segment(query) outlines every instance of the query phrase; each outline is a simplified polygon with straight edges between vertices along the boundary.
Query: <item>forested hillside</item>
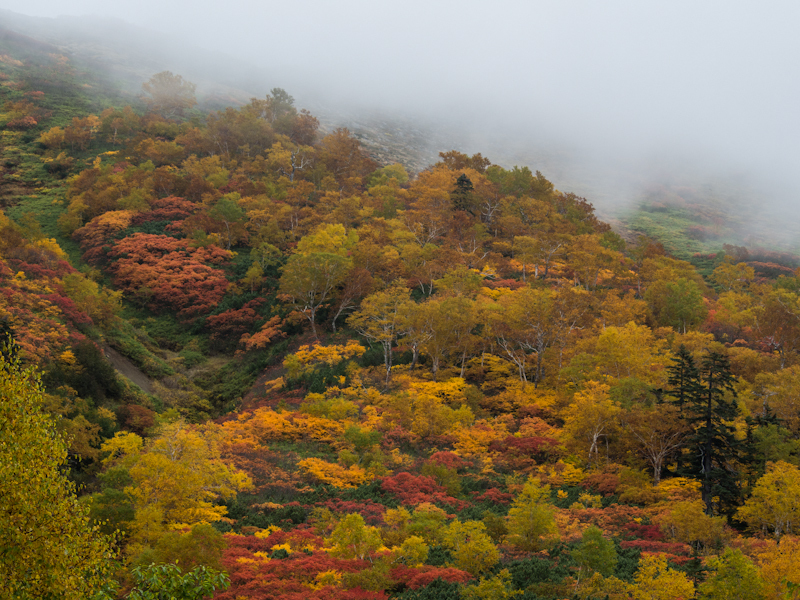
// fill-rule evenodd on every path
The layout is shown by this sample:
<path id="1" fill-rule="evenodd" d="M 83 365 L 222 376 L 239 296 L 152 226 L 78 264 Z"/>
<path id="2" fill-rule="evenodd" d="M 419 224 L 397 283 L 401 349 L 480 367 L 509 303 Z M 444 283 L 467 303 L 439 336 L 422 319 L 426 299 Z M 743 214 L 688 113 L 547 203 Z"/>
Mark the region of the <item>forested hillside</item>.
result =
<path id="1" fill-rule="evenodd" d="M 596 217 L 591 201 L 555 187 L 535 166 L 500 167 L 484 156 L 447 150 L 422 173 L 375 161 L 346 128 L 327 132 L 280 87 L 244 105 L 208 113 L 197 110 L 194 85 L 169 71 L 152 75 L 139 98 L 128 98 L 50 47 L 10 33 L 1 37 L 0 326 L 3 330 L 0 495 L 6 509 L 0 516 L 0 572 L 12 597 L 156 597 L 158 585 L 224 599 L 323 599 L 796 598 L 800 587 L 800 469 L 800 271 L 795 256 L 730 244 L 685 262 L 669 254 L 657 237 L 617 233 Z M 695 239 L 709 235 L 696 224 Z"/>

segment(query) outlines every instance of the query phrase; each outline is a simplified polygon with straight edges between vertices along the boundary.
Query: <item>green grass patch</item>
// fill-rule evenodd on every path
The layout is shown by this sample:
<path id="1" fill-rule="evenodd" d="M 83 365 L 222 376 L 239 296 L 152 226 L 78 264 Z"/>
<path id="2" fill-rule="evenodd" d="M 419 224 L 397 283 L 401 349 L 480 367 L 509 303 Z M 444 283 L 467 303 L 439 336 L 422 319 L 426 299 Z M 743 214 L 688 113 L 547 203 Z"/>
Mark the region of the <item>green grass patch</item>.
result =
<path id="1" fill-rule="evenodd" d="M 129 358 L 147 375 L 152 378 L 157 379 L 174 374 L 173 370 L 166 361 L 156 355 L 148 346 L 154 347 L 153 339 L 148 339 L 145 333 L 137 330 L 126 320 L 121 320 L 114 328 L 107 333 L 107 339 L 112 346 L 125 356 Z"/>

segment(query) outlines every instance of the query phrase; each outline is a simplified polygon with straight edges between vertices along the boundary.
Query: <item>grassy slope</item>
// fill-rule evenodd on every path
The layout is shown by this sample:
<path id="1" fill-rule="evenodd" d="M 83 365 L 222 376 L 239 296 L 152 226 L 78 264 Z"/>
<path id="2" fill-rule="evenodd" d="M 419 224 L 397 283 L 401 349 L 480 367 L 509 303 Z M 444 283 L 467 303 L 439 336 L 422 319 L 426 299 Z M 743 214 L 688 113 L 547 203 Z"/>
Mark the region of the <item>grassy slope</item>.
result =
<path id="1" fill-rule="evenodd" d="M 39 125 L 24 131 L 3 130 L 0 148 L 0 204 L 8 216 L 18 223 L 33 219 L 46 237 L 54 238 L 77 269 L 88 269 L 82 260 L 79 246 L 71 237 L 64 235 L 57 221 L 65 210 L 66 180 L 47 173 L 43 160 L 43 148 L 35 141 L 40 134 L 54 126 L 66 126 L 75 117 L 98 114 L 107 107 L 138 103 L 137 98 L 120 92 L 117 85 L 102 74 L 76 64 L 54 47 L 6 30 L 0 30 L 0 58 L 0 70 L 11 84 L 0 87 L 0 101 L 6 104 L 23 100 L 25 92 L 42 91 L 46 96 L 40 101 Z M 179 372 L 188 372 L 186 357 L 179 352 L 186 346 L 201 349 L 207 346 L 204 336 L 189 330 L 171 315 L 157 316 L 128 304 L 117 327 L 103 333 L 106 339 L 141 368 L 147 376 L 157 379 Z M 204 362 L 206 367 L 191 369 L 193 377 L 202 377 L 212 385 L 221 385 L 226 399 L 233 393 L 243 394 L 256 376 L 251 368 L 233 378 L 217 373 L 224 370 L 230 359 L 209 361 L 202 353 L 189 363 Z M 76 160 L 72 172 L 76 173 L 89 165 L 98 154 L 108 149 L 101 140 L 84 152 L 69 152 Z"/>

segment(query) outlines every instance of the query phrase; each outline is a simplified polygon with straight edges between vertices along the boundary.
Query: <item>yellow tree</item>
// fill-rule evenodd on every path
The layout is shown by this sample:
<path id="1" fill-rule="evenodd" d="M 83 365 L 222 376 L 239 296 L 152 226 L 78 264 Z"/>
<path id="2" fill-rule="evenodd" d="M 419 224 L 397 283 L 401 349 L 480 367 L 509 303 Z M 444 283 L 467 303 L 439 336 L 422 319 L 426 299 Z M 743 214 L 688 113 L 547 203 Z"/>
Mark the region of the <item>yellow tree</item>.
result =
<path id="1" fill-rule="evenodd" d="M 436 167 L 421 173 L 411 184 L 408 191 L 410 200 L 408 209 L 403 212 L 402 219 L 407 229 L 413 236 L 414 241 L 422 248 L 434 244 L 439 244 L 447 229 L 448 223 L 451 217 L 451 209 L 450 192 L 454 187 L 458 176 L 447 168 Z"/>
<path id="2" fill-rule="evenodd" d="M 41 134 L 37 141 L 48 148 L 60 148 L 63 146 L 65 139 L 65 133 L 63 128 L 56 126 L 48 130 L 48 131 Z"/>
<path id="3" fill-rule="evenodd" d="M 331 538 L 327 541 L 332 545 L 331 555 L 347 559 L 372 560 L 377 552 L 383 548 L 379 530 L 375 527 L 367 526 L 362 516 L 356 512 L 347 515 L 339 522 L 331 533 Z"/>
<path id="4" fill-rule="evenodd" d="M 719 546 L 724 543 L 726 536 L 724 517 L 712 517 L 705 514 L 704 502 L 700 499 L 676 502 L 671 505 L 669 512 L 658 519 L 662 529 L 671 539 L 694 546 L 699 551 L 704 551 Z"/>
<path id="5" fill-rule="evenodd" d="M 637 441 L 637 450 L 645 459 L 653 470 L 653 486 L 658 485 L 661 479 L 661 472 L 665 461 L 675 454 L 683 445 L 689 434 L 689 429 L 684 420 L 679 418 L 679 411 L 677 407 L 666 405 L 661 405 L 654 408 L 637 407 L 625 413 L 623 421 L 627 429 Z"/>
<path id="6" fill-rule="evenodd" d="M 106 462 L 117 461 L 129 471 L 133 484 L 125 488 L 125 492 L 131 499 L 135 507 L 134 535 L 138 542 L 150 543 L 164 532 L 164 526 L 185 526 L 218 521 L 226 515 L 226 508 L 215 503 L 219 499 L 233 498 L 237 492 L 251 487 L 251 481 L 246 474 L 229 467 L 220 459 L 219 445 L 221 432 L 216 426 L 190 427 L 179 421 L 163 426 L 157 437 L 145 446 L 139 437 L 131 433 L 120 433 L 103 445 L 103 450 L 111 453 Z"/>
<path id="7" fill-rule="evenodd" d="M 765 414 L 767 408 L 777 416 L 783 424 L 797 436 L 800 432 L 800 366 L 795 365 L 780 370 L 774 373 L 760 372 L 755 377 L 754 394 L 749 407 L 752 412 L 758 414 Z"/>
<path id="8" fill-rule="evenodd" d="M 752 495 L 738 511 L 738 516 L 752 527 L 763 531 L 772 530 L 778 542 L 782 534 L 792 532 L 800 522 L 800 468 L 784 461 L 778 461 L 773 463 L 768 463 L 765 475 L 760 478 L 754 486 Z"/>
<path id="9" fill-rule="evenodd" d="M 536 236 L 517 235 L 513 239 L 514 258 L 522 264 L 523 281 L 527 281 L 527 266 L 532 264 L 534 269 L 533 274 L 534 279 L 539 279 L 540 267 L 542 267 L 542 276 L 546 279 L 551 265 L 568 242 L 569 236 L 563 234 L 543 232 L 537 232 Z"/>
<path id="10" fill-rule="evenodd" d="M 724 291 L 729 291 L 740 292 L 749 286 L 755 276 L 754 268 L 744 263 L 733 264 L 729 262 L 724 262 L 715 269 L 712 275 L 712 280 Z"/>
<path id="11" fill-rule="evenodd" d="M 546 289 L 535 289 L 526 287 L 501 297 L 498 302 L 497 310 L 490 320 L 491 331 L 497 343 L 507 356 L 517 367 L 522 381 L 532 381 L 536 387 L 544 376 L 544 360 L 546 351 L 554 346 L 563 348 L 570 334 L 581 327 L 586 311 L 585 292 L 568 289 L 553 291 Z M 532 359 L 531 355 L 535 355 L 534 365 L 528 365 Z"/>
<path id="12" fill-rule="evenodd" d="M 64 473 L 67 457 L 67 446 L 56 431 L 55 422 L 42 410 L 43 394 L 37 375 L 31 370 L 22 370 L 5 349 L 0 354 L 0 498 L 0 587 L 4 598 L 47 598 L 84 599 L 102 590 L 111 573 L 110 559 L 113 555 L 109 540 L 90 524 L 86 507 L 78 502 L 73 484 L 68 481 Z"/>
<path id="13" fill-rule="evenodd" d="M 354 230 L 347 232 L 343 225 L 337 223 L 335 224 L 324 224 L 317 227 L 311 232 L 300 240 L 297 245 L 297 252 L 302 254 L 323 253 L 330 253 L 337 254 L 341 256 L 347 256 L 352 248 L 358 243 L 358 236 Z"/>
<path id="14" fill-rule="evenodd" d="M 64 276 L 62 282 L 66 295 L 75 302 L 77 306 L 87 314 L 99 327 L 108 327 L 113 325 L 122 307 L 122 292 L 103 288 L 99 284 L 80 273 L 76 272 Z"/>
<path id="15" fill-rule="evenodd" d="M 608 445 L 610 436 L 617 428 L 622 409 L 609 398 L 609 386 L 592 381 L 589 381 L 584 391 L 575 393 L 573 402 L 567 406 L 562 415 L 564 422 L 563 434 L 567 445 L 586 458 L 588 465 L 599 464 L 601 443 L 605 441 L 607 459 L 608 455 Z"/>
<path id="16" fill-rule="evenodd" d="M 590 379 L 599 381 L 619 388 L 625 385 L 635 386 L 644 391 L 665 386 L 667 382 L 667 366 L 671 364 L 671 356 L 665 340 L 657 340 L 651 329 L 646 326 L 630 322 L 622 326 L 608 326 L 599 331 L 596 337 L 586 338 L 577 344 L 577 352 L 561 375 L 578 384 Z"/>
<path id="17" fill-rule="evenodd" d="M 475 575 L 483 573 L 489 570 L 499 561 L 500 555 L 498 550 L 487 533 L 485 523 L 477 521 L 471 521 L 461 522 L 455 519 L 443 533 L 444 545 L 451 549 L 454 562 L 456 567 Z"/>
<path id="18" fill-rule="evenodd" d="M 800 595 L 800 549 L 800 538 L 786 535 L 779 544 L 772 542 L 763 550 L 756 554 L 755 561 L 759 569 L 759 573 L 765 584 L 766 598 L 778 600 L 796 600 Z M 794 590 L 789 591 L 791 586 L 795 586 Z"/>
<path id="19" fill-rule="evenodd" d="M 423 538 L 415 535 L 411 535 L 405 539 L 398 548 L 393 549 L 393 562 L 401 562 L 409 566 L 422 566 L 426 561 L 429 554 L 429 547 L 425 542 Z"/>
<path id="20" fill-rule="evenodd" d="M 491 330 L 499 346 L 505 354 L 517 367 L 521 381 L 526 382 L 530 380 L 537 384 L 543 373 L 543 354 L 552 344 L 553 339 L 552 330 L 553 323 L 551 316 L 553 302 L 551 290 L 537 290 L 530 288 L 523 288 L 515 292 L 501 297 L 498 302 L 498 310 L 491 314 Z M 535 365 L 529 365 L 531 354 L 535 354 Z"/>
<path id="21" fill-rule="evenodd" d="M 513 589 L 512 577 L 508 569 L 504 569 L 495 576 L 490 578 L 481 578 L 479 583 L 462 588 L 461 597 L 465 600 L 507 600 L 523 594 L 523 592 L 518 590 Z"/>
<path id="22" fill-rule="evenodd" d="M 538 480 L 531 478 L 524 486 L 522 491 L 514 501 L 508 513 L 508 526 L 511 533 L 510 542 L 519 548 L 526 551 L 538 551 L 544 546 L 547 540 L 557 534 L 554 511 L 549 502 L 550 487 L 546 485 L 542 486 Z"/>
<path id="23" fill-rule="evenodd" d="M 333 295 L 335 290 L 344 280 L 352 266 L 352 261 L 337 254 L 316 252 L 309 254 L 295 254 L 290 257 L 284 268 L 280 281 L 280 293 L 286 295 L 294 305 L 309 321 L 314 337 L 318 339 L 316 324 L 318 311 Z"/>
<path id="24" fill-rule="evenodd" d="M 353 183 L 360 185 L 360 179 L 375 170 L 378 165 L 362 150 L 359 141 L 345 128 L 339 128 L 324 137 L 321 141 L 318 152 L 319 160 L 335 178 L 341 189 L 348 187 L 353 187 Z"/>
<path id="25" fill-rule="evenodd" d="M 391 373 L 392 363 L 392 348 L 400 331 L 402 306 L 409 301 L 409 291 L 404 285 L 395 285 L 384 290 L 370 295 L 363 300 L 359 309 L 348 319 L 348 323 L 368 339 L 379 343 L 383 349 L 385 370 L 386 370 L 385 382 L 388 386 Z"/>
<path id="26" fill-rule="evenodd" d="M 332 298 L 338 287 L 352 270 L 352 260 L 346 256 L 349 250 L 359 240 L 354 232 L 347 233 L 341 224 L 327 224 L 317 228 L 298 242 L 296 253 L 291 256 L 284 267 L 280 282 L 280 293 L 288 296 L 290 300 L 309 320 L 314 336 L 318 339 L 316 324 L 318 310 Z"/>
<path id="27" fill-rule="evenodd" d="M 795 355 L 800 347 L 800 296 L 785 289 L 773 289 L 764 299 L 763 306 L 760 312 L 758 324 L 759 331 L 779 354 L 781 361 L 781 368 L 786 366 L 788 360 Z"/>
<path id="28" fill-rule="evenodd" d="M 640 299 L 637 299 L 633 290 L 628 290 L 625 294 L 617 290 L 608 290 L 605 294 L 600 309 L 600 325 L 604 328 L 610 326 L 622 327 L 628 323 L 633 322 L 637 324 L 644 324 L 647 311 L 647 303 Z"/>
<path id="29" fill-rule="evenodd" d="M 583 285 L 586 290 L 595 289 L 600 281 L 601 274 L 608 274 L 615 275 L 622 272 L 625 259 L 621 253 L 603 247 L 600 242 L 600 236 L 596 234 L 585 234 L 574 237 L 569 249 L 569 263 L 574 271 L 576 284 Z"/>
<path id="30" fill-rule="evenodd" d="M 421 347 L 431 358 L 433 376 L 436 381 L 442 363 L 447 357 L 461 358 L 461 372 L 463 376 L 467 356 L 474 345 L 475 337 L 471 334 L 477 323 L 477 318 L 475 302 L 467 297 L 455 296 L 456 297 L 433 298 L 419 306 L 419 310 L 426 312 L 430 326 L 430 335 Z"/>
<path id="31" fill-rule="evenodd" d="M 694 584 L 687 578 L 685 574 L 668 567 L 666 556 L 654 554 L 647 554 L 642 556 L 637 573 L 634 578 L 634 586 L 632 590 L 634 600 L 678 600 L 694 597 Z"/>

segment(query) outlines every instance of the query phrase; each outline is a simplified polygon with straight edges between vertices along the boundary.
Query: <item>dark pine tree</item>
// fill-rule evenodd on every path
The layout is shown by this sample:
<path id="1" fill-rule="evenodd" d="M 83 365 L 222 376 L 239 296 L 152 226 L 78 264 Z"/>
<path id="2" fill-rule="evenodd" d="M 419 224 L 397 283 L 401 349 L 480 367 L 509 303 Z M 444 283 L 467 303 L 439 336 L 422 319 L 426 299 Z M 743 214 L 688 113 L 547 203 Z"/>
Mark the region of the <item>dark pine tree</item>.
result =
<path id="1" fill-rule="evenodd" d="M 464 172 L 457 180 L 455 189 L 450 193 L 453 210 L 470 212 L 473 215 L 473 206 L 474 202 L 473 193 L 474 185 Z"/>
<path id="2" fill-rule="evenodd" d="M 685 346 L 681 344 L 673 365 L 667 368 L 668 372 L 668 384 L 671 389 L 665 393 L 672 398 L 672 403 L 679 408 L 679 418 L 685 418 L 684 410 L 691 398 L 696 398 L 701 392 L 702 388 L 699 381 L 699 373 L 692 356 Z M 680 475 L 683 470 L 683 448 L 677 453 L 677 471 Z"/>
<path id="3" fill-rule="evenodd" d="M 699 371 L 699 386 L 685 398 L 684 413 L 685 417 L 695 430 L 689 441 L 690 461 L 687 474 L 700 480 L 702 485 L 701 491 L 707 514 L 714 515 L 716 502 L 728 512 L 735 506 L 739 498 L 737 473 L 734 467 L 738 454 L 738 448 L 731 423 L 739 413 L 735 400 L 734 377 L 731 372 L 728 358 L 719 352 L 710 352 L 703 358 Z M 725 393 L 730 393 L 734 399 L 728 399 Z"/>

